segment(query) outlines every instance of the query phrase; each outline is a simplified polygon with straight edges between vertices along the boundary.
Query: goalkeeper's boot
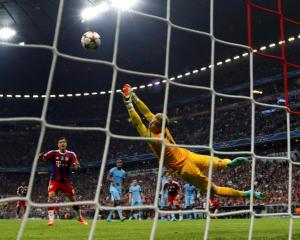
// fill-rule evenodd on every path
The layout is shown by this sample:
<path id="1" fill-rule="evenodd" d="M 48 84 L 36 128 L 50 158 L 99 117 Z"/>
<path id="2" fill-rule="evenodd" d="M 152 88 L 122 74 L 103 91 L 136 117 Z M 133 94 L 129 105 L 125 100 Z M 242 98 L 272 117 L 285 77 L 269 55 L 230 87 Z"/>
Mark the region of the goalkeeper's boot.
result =
<path id="1" fill-rule="evenodd" d="M 48 222 L 48 226 L 52 226 L 54 224 L 54 220 L 50 220 L 49 218 Z"/>
<path id="2" fill-rule="evenodd" d="M 84 225 L 88 225 L 88 222 L 82 217 L 81 217 L 77 218 L 77 219 L 80 223 Z"/>
<path id="3" fill-rule="evenodd" d="M 249 163 L 251 163 L 252 159 L 251 157 L 236 157 L 238 158 L 234 158 L 231 162 L 226 165 L 227 168 L 232 169 L 244 164 Z"/>
<path id="4" fill-rule="evenodd" d="M 122 217 L 120 220 L 122 222 L 124 222 L 126 219 L 126 217 Z"/>
<path id="5" fill-rule="evenodd" d="M 261 200 L 265 199 L 265 196 L 264 198 L 263 193 L 255 191 L 254 192 L 254 199 Z M 243 197 L 247 199 L 249 199 L 251 195 L 251 190 L 247 191 L 246 190 L 243 194 Z"/>

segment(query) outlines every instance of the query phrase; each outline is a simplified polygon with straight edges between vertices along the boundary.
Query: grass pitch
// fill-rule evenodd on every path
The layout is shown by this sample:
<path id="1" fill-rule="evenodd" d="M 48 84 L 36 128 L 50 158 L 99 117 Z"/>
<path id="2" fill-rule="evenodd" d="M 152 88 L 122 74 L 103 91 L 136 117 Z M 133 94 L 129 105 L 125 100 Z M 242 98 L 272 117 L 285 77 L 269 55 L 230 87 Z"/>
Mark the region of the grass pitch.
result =
<path id="1" fill-rule="evenodd" d="M 54 226 L 48 228 L 46 220 L 28 220 L 23 238 L 25 240 L 80 240 L 87 239 L 90 228 L 91 222 L 89 226 L 80 225 L 76 220 L 57 220 Z M 150 220 L 140 221 L 127 221 L 122 223 L 118 221 L 110 223 L 103 221 L 98 221 L 94 237 L 95 240 L 105 239 L 106 240 L 138 240 L 149 239 L 152 223 Z M 205 224 L 205 220 L 185 220 L 181 222 L 159 222 L 156 237 L 155 239 L 168 240 L 184 240 L 203 239 Z M 248 239 L 248 232 L 250 223 L 250 219 L 217 219 L 212 220 L 209 233 L 209 239 L 219 240 L 226 239 L 236 240 L 237 239 Z M 253 239 L 288 239 L 288 232 L 289 220 L 281 218 L 267 218 L 263 219 L 255 219 Z M 20 225 L 21 220 L 0 220 L 0 240 L 9 240 L 16 239 L 18 229 Z M 294 220 L 293 239 L 300 239 L 300 220 Z"/>

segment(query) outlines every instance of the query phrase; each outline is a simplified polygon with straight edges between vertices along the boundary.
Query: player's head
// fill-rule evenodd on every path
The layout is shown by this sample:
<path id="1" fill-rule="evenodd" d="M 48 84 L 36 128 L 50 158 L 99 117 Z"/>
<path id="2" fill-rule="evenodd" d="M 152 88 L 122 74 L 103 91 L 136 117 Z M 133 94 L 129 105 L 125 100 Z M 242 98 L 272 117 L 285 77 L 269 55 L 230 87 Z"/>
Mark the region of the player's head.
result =
<path id="1" fill-rule="evenodd" d="M 151 122 L 149 124 L 149 130 L 150 128 L 151 132 L 156 133 L 160 133 L 162 130 L 163 119 L 165 116 L 166 122 L 165 127 L 168 127 L 169 123 L 169 121 L 168 117 L 163 115 L 163 113 L 157 113 L 153 118 Z"/>
<path id="2" fill-rule="evenodd" d="M 64 137 L 60 137 L 58 140 L 58 149 L 61 151 L 65 151 L 67 147 L 67 139 Z"/>
<path id="3" fill-rule="evenodd" d="M 132 185 L 134 186 L 138 185 L 136 184 L 138 183 L 136 178 L 135 177 L 132 181 Z"/>
<path id="4" fill-rule="evenodd" d="M 169 174 L 167 177 L 168 182 L 172 182 L 173 178 L 172 175 Z"/>
<path id="5" fill-rule="evenodd" d="M 119 158 L 116 162 L 117 169 L 118 168 L 122 168 L 123 166 L 123 161 L 120 159 Z"/>

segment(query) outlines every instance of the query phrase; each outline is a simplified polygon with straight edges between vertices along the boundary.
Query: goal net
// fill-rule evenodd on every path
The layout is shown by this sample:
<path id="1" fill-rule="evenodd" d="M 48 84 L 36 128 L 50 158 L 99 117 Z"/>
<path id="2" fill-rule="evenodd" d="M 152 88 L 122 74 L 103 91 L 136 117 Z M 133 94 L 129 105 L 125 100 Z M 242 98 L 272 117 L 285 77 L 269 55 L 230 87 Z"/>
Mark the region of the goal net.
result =
<path id="1" fill-rule="evenodd" d="M 279 216 L 288 217 L 290 221 L 289 228 L 289 239 L 292 239 L 293 225 L 293 219 L 297 217 L 292 213 L 292 177 L 293 165 L 300 164 L 291 160 L 291 145 L 290 114 L 299 114 L 299 110 L 291 108 L 289 101 L 288 67 L 300 68 L 300 66 L 288 61 L 285 51 L 285 43 L 287 39 L 284 32 L 284 22 L 300 25 L 297 21 L 284 17 L 282 9 L 282 1 L 278 0 L 278 6 L 277 10 L 271 10 L 252 3 L 251 0 L 247 0 L 248 24 L 248 45 L 244 45 L 219 39 L 214 35 L 214 0 L 210 0 L 210 8 L 209 13 L 210 23 L 208 32 L 198 30 L 178 25 L 171 21 L 171 0 L 167 0 L 165 18 L 131 9 L 127 10 L 131 13 L 162 22 L 167 26 L 167 32 L 165 46 L 165 55 L 164 74 L 135 71 L 119 67 L 117 63 L 119 46 L 119 38 L 123 12 L 117 9 L 115 36 L 112 61 L 99 60 L 77 57 L 58 51 L 58 41 L 61 28 L 62 17 L 64 10 L 64 0 L 60 0 L 59 5 L 54 36 L 52 45 L 29 44 L 21 45 L 4 42 L 0 42 L 0 47 L 31 48 L 44 49 L 53 52 L 52 61 L 43 106 L 41 117 L 29 117 L 1 118 L 0 122 L 34 122 L 42 124 L 29 181 L 27 197 L 12 197 L 0 199 L 1 202 L 24 200 L 29 203 L 18 232 L 17 239 L 22 239 L 24 231 L 31 209 L 35 207 L 64 206 L 71 206 L 75 203 L 36 203 L 31 198 L 35 178 L 37 170 L 39 153 L 41 152 L 46 130 L 51 129 L 75 131 L 93 131 L 105 133 L 105 143 L 97 185 L 97 189 L 93 200 L 75 202 L 81 205 L 94 205 L 96 209 L 90 230 L 89 239 L 93 239 L 99 212 L 103 210 L 112 210 L 117 208 L 105 206 L 99 203 L 100 193 L 104 182 L 105 168 L 107 162 L 110 144 L 112 139 L 148 141 L 148 138 L 118 135 L 113 133 L 110 129 L 112 118 L 113 105 L 117 91 L 117 80 L 118 74 L 122 73 L 145 77 L 157 78 L 164 88 L 163 114 L 167 114 L 169 94 L 171 86 L 183 88 L 208 91 L 211 97 L 209 141 L 208 145 L 175 144 L 176 147 L 183 147 L 209 151 L 212 160 L 215 155 L 234 156 L 247 155 L 252 157 L 251 176 L 251 193 L 249 209 L 219 213 L 210 213 L 209 208 L 209 201 L 211 192 L 207 190 L 205 209 L 200 210 L 168 211 L 159 208 L 159 195 L 161 188 L 161 182 L 166 144 L 163 139 L 158 139 L 162 144 L 161 154 L 155 192 L 154 204 L 135 207 L 122 206 L 122 210 L 141 209 L 153 209 L 155 213 L 150 238 L 154 240 L 157 229 L 159 214 L 172 213 L 202 213 L 207 215 L 203 239 L 208 239 L 211 221 L 213 217 L 236 215 L 243 213 L 250 213 L 249 239 L 252 239 L 255 221 L 256 217 Z M 57 61 L 59 57 L 75 61 L 106 65 L 113 69 L 106 123 L 105 127 L 80 127 L 64 126 L 48 123 L 46 119 Z M 211 47 L 210 56 L 210 65 L 202 69 L 210 69 L 210 78 L 208 86 L 193 85 L 175 81 L 183 76 L 172 77 L 169 73 L 171 36 L 172 29 L 175 29 L 197 35 L 209 37 Z M 238 100 L 246 100 L 250 102 L 251 114 L 251 147 L 249 151 L 223 151 L 215 149 L 214 142 L 215 132 L 216 98 L 228 98 Z M 288 211 L 284 213 L 278 213 L 268 214 L 255 212 L 253 192 L 255 188 L 255 170 L 256 164 L 259 159 L 282 161 L 288 161 Z M 260 156 L 255 153 L 255 144 L 257 140 L 255 131 L 256 123 L 255 112 L 257 107 L 276 109 L 286 112 L 286 134 L 287 156 Z M 285 94 L 284 105 L 263 103 L 256 100 L 254 94 L 254 65 L 253 60 L 255 54 L 280 61 L 283 65 L 283 80 L 285 84 Z M 275 15 L 279 18 L 280 36 L 281 56 L 275 56 L 264 53 L 262 49 L 254 49 L 252 29 L 252 14 L 255 10 Z M 215 69 L 219 66 L 243 57 L 248 58 L 249 80 L 249 96 L 219 92 L 215 86 Z M 216 43 L 240 49 L 241 54 L 220 62 L 216 62 Z M 211 160 L 208 175 L 209 179 L 208 190 L 212 183 L 213 169 Z M 166 123 L 165 117 L 162 124 Z"/>

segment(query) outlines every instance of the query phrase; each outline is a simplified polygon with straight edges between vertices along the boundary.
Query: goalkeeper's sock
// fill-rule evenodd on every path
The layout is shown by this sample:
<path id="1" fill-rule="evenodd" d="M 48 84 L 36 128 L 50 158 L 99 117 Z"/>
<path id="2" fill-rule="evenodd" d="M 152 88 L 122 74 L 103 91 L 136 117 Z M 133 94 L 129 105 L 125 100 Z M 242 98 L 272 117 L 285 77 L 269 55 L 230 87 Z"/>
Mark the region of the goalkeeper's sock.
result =
<path id="1" fill-rule="evenodd" d="M 248 157 L 238 157 L 236 158 L 235 158 L 230 162 L 226 165 L 227 168 L 232 169 L 244 164 L 249 163 L 250 163 L 252 159 Z"/>
<path id="2" fill-rule="evenodd" d="M 265 199 L 264 198 L 263 194 L 260 192 L 254 191 L 253 195 L 254 197 L 254 199 L 261 200 Z M 248 191 L 244 191 L 243 193 L 243 197 L 247 199 L 250 199 L 251 193 L 252 191 L 250 190 Z"/>

